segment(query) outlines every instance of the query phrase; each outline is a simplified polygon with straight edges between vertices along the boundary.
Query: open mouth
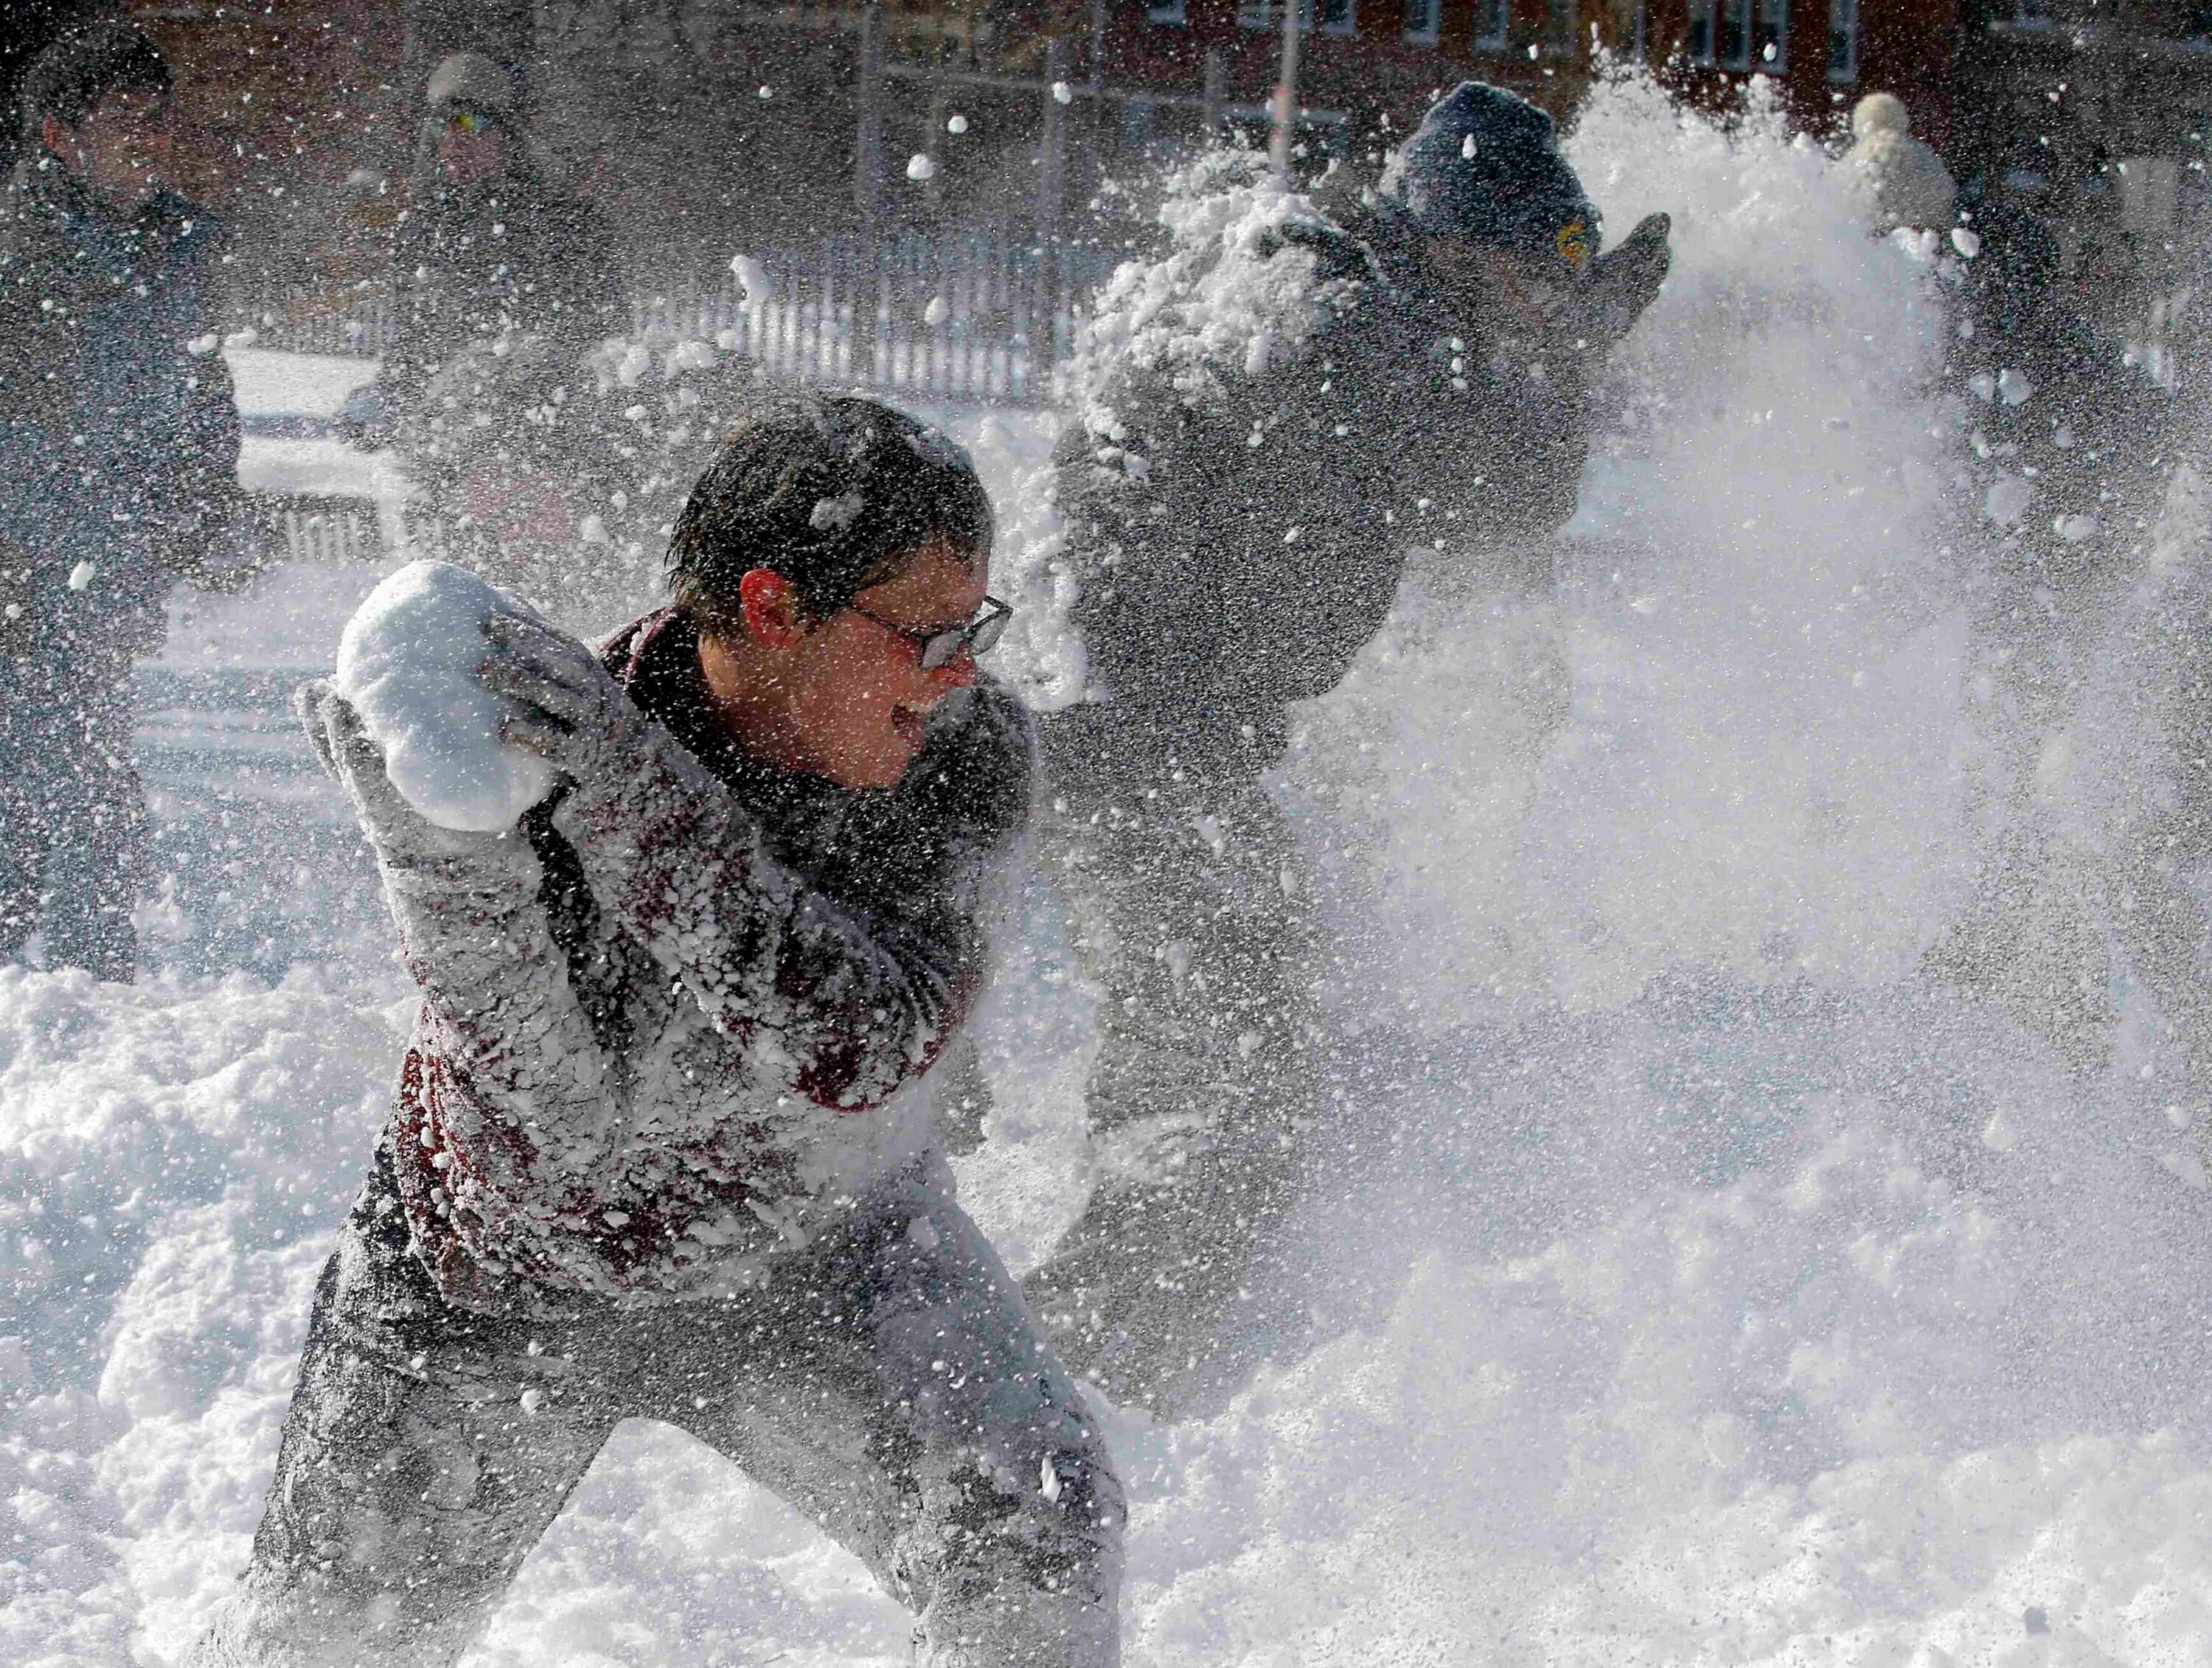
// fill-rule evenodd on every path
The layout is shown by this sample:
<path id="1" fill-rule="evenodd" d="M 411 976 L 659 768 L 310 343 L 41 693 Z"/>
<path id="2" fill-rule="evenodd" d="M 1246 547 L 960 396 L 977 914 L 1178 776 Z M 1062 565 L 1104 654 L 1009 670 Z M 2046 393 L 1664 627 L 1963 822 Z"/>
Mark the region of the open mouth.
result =
<path id="1" fill-rule="evenodd" d="M 890 710 L 890 723 L 895 732 L 909 746 L 918 747 L 925 738 L 927 719 L 925 710 L 898 704 Z"/>

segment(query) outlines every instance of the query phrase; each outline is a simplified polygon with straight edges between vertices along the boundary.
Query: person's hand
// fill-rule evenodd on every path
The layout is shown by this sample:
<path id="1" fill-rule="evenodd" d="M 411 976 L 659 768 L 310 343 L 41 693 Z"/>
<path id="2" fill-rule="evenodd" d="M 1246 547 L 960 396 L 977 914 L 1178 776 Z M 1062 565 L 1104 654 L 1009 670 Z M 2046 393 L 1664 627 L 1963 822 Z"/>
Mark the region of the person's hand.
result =
<path id="1" fill-rule="evenodd" d="M 1644 218 L 1621 243 L 1598 257 L 1587 290 L 1585 307 L 1589 329 L 1607 347 L 1625 336 L 1656 297 L 1671 267 L 1670 216 L 1656 212 Z"/>
<path id="2" fill-rule="evenodd" d="M 462 859 L 500 860 L 527 853 L 527 843 L 502 834 L 448 830 L 428 821 L 408 802 L 389 779 L 382 749 L 368 736 L 358 714 L 327 679 L 318 679 L 298 687 L 294 695 L 294 708 L 323 767 L 344 789 L 364 832 L 386 868 L 407 868 Z"/>
<path id="3" fill-rule="evenodd" d="M 617 770 L 642 746 L 647 720 L 589 648 L 543 621 L 501 612 L 485 624 L 488 652 L 479 672 L 483 684 L 514 706 L 501 729 L 506 740 L 546 760 L 574 782 L 591 784 Z"/>

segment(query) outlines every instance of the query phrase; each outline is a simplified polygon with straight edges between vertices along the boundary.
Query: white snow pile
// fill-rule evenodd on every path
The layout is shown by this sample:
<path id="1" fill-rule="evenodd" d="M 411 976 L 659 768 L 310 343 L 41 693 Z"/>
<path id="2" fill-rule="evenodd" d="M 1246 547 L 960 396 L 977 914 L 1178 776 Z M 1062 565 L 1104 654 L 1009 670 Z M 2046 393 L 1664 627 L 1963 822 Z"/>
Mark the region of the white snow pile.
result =
<path id="1" fill-rule="evenodd" d="M 477 672 L 486 649 L 485 626 L 499 614 L 535 618 L 535 611 L 457 565 L 426 560 L 409 563 L 380 582 L 349 620 L 340 641 L 335 685 L 359 713 L 368 735 L 384 749 L 388 776 L 399 791 L 428 820 L 452 830 L 503 831 L 551 790 L 555 773 L 544 760 L 500 738 L 507 703 L 483 685 Z"/>

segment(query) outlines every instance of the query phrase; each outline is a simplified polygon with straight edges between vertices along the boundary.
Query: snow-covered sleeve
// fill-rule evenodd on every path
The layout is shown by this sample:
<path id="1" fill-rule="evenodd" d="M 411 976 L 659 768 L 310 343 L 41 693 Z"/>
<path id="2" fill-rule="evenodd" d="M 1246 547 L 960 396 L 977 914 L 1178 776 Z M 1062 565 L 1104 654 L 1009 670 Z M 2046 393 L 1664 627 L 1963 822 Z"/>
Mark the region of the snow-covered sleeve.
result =
<path id="1" fill-rule="evenodd" d="M 610 1117 L 604 1056 L 574 990 L 541 896 L 542 863 L 521 834 L 465 833 L 440 828 L 420 817 L 392 785 L 380 750 L 366 738 L 350 706 L 323 684 L 302 690 L 299 703 L 312 740 L 345 788 L 373 848 L 406 966 L 425 1004 L 407 1068 L 408 1136 L 420 1142 L 457 1197 L 489 1194 L 514 1206 L 543 1196 L 549 1166 L 586 1175 Z"/>
<path id="2" fill-rule="evenodd" d="M 645 724 L 623 768 L 580 782 L 554 813 L 555 828 L 574 849 L 590 890 L 601 908 L 692 995 L 719 1031 L 740 1041 L 757 1066 L 824 1108 L 854 1112 L 878 1106 L 928 1066 L 965 1017 L 985 974 L 981 902 L 1027 811 L 1030 740 L 1025 720 L 1006 717 L 1012 700 L 998 691 L 977 691 L 955 734 L 925 751 L 901 788 L 877 801 L 884 814 L 870 832 L 855 831 L 852 867 L 869 872 L 835 895 L 774 855 L 755 814 L 658 722 Z"/>

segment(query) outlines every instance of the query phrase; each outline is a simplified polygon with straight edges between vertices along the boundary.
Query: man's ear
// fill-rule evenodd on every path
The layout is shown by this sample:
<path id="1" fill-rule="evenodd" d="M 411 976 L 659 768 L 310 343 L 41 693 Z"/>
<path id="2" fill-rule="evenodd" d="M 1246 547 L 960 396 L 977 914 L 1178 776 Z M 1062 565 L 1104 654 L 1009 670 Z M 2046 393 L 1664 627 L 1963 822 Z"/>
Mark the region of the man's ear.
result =
<path id="1" fill-rule="evenodd" d="M 740 613 L 748 637 L 762 647 L 778 649 L 792 647 L 805 634 L 797 591 L 786 576 L 768 569 L 754 569 L 743 575 L 739 583 Z"/>
<path id="2" fill-rule="evenodd" d="M 1672 222 L 1665 213 L 1646 216 L 1621 243 L 1598 258 L 1590 286 L 1589 309 L 1591 324 L 1599 339 L 1607 347 L 1625 336 L 1656 295 L 1672 265 L 1668 240 Z"/>

